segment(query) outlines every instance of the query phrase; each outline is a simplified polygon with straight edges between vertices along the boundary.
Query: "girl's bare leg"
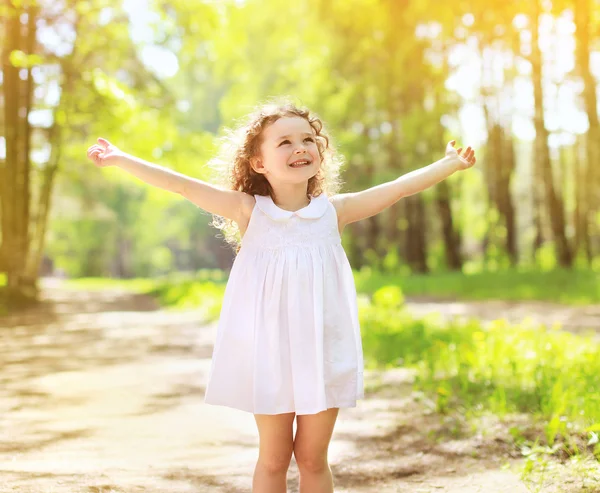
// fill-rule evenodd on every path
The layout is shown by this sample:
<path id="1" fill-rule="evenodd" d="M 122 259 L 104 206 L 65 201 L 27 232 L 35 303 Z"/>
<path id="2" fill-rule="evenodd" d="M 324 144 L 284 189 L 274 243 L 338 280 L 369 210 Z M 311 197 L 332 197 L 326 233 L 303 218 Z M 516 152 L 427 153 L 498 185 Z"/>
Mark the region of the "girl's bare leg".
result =
<path id="1" fill-rule="evenodd" d="M 252 493 L 287 493 L 287 474 L 293 450 L 293 424 L 295 413 L 272 415 L 254 415 L 257 424 L 259 435 L 259 456 L 254 473 Z"/>
<path id="2" fill-rule="evenodd" d="M 294 454 L 300 474 L 300 493 L 333 493 L 333 477 L 328 462 L 328 449 L 339 410 L 338 408 L 332 408 L 313 415 L 297 415 L 297 430 L 294 442 Z"/>

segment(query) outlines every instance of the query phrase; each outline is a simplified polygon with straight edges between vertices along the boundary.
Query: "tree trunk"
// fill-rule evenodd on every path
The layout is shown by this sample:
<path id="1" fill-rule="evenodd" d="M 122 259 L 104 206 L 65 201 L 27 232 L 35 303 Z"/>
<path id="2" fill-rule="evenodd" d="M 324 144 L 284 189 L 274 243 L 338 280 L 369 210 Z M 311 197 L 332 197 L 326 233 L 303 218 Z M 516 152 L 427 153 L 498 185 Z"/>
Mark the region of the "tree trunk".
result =
<path id="1" fill-rule="evenodd" d="M 49 132 L 49 139 L 52 151 L 49 161 L 44 169 L 42 181 L 31 240 L 31 246 L 26 269 L 26 276 L 29 280 L 37 278 L 44 251 L 46 232 L 51 204 L 51 192 L 53 188 L 54 180 L 60 159 L 60 128 L 55 122 Z"/>
<path id="2" fill-rule="evenodd" d="M 576 0 L 575 4 L 576 44 L 575 70 L 584 83 L 583 96 L 585 108 L 588 118 L 589 126 L 585 143 L 587 164 L 585 178 L 582 183 L 580 208 L 579 215 L 581 222 L 580 234 L 585 235 L 580 240 L 585 246 L 588 263 L 591 264 L 593 254 L 590 235 L 594 224 L 592 211 L 600 210 L 600 172 L 597 168 L 600 163 L 600 127 L 597 110 L 596 82 L 590 69 L 590 32 L 591 22 L 590 18 L 591 10 L 590 0 Z"/>
<path id="3" fill-rule="evenodd" d="M 427 228 L 427 224 L 424 201 L 421 195 L 415 195 L 415 224 L 419 226 L 416 228 L 414 237 L 415 247 L 415 255 L 414 264 L 417 271 L 424 274 L 429 272 L 427 261 L 427 243 L 426 239 Z"/>
<path id="4" fill-rule="evenodd" d="M 447 181 L 443 181 L 436 185 L 436 203 L 440 220 L 442 225 L 442 232 L 445 248 L 445 257 L 447 268 L 452 271 L 461 271 L 463 263 L 462 255 L 460 249 L 461 240 L 460 236 L 454 227 L 450 199 L 450 189 Z"/>
<path id="5" fill-rule="evenodd" d="M 463 260 L 461 250 L 462 239 L 459 231 L 455 230 L 451 205 L 451 189 L 448 181 L 444 180 L 435 186 L 435 199 L 442 230 L 442 236 L 444 243 L 444 250 L 446 266 L 450 271 L 461 271 L 463 266 Z M 444 129 L 442 125 L 438 122 L 435 133 L 437 142 L 444 143 Z M 435 106 L 439 108 L 440 102 L 439 91 L 435 91 Z M 439 116 L 437 120 L 439 122 Z"/>
<path id="6" fill-rule="evenodd" d="M 2 192 L 2 201 L 3 229 L 2 233 L 7 279 L 7 296 L 10 302 L 35 297 L 36 291 L 31 279 L 27 279 L 25 275 L 26 263 L 29 241 L 30 164 L 29 160 L 30 134 L 28 119 L 33 92 L 30 68 L 19 68 L 12 65 L 10 55 L 15 50 L 20 50 L 30 55 L 34 50 L 35 40 L 35 9 L 31 8 L 26 12 L 21 8 L 16 8 L 10 0 L 4 4 L 6 37 L 2 59 L 5 133 L 6 137 L 6 159 L 4 173 L 6 180 Z M 29 20 L 27 25 L 21 24 L 21 15 L 28 13 Z M 20 70 L 25 70 L 28 74 L 24 81 L 19 77 Z"/>
<path id="7" fill-rule="evenodd" d="M 365 264 L 364 250 L 362 244 L 364 224 L 361 222 L 355 222 L 348 225 L 346 229 L 350 235 L 350 239 L 348 251 L 350 263 L 354 269 L 360 270 Z"/>
<path id="8" fill-rule="evenodd" d="M 32 109 L 33 101 L 33 92 L 34 86 L 31 68 L 27 68 L 27 78 L 24 82 L 24 98 L 23 105 L 25 108 L 24 116 L 21 123 L 24 138 L 23 147 L 23 178 L 25 186 L 25 192 L 21 206 L 21 211 L 20 215 L 23 221 L 22 240 L 22 245 L 24 252 L 25 261 L 23 267 L 23 280 L 29 286 L 36 287 L 37 277 L 37 269 L 30 268 L 30 259 L 32 237 L 31 234 L 30 221 L 31 217 L 30 210 L 31 197 L 30 186 L 31 181 L 30 176 L 31 165 L 30 161 L 31 139 L 31 128 L 27 117 Z M 27 29 L 25 49 L 25 53 L 31 54 L 36 52 L 36 22 L 38 15 L 39 7 L 30 5 L 27 9 Z M 39 266 L 39 262 L 35 265 Z"/>
<path id="9" fill-rule="evenodd" d="M 559 264 L 564 267 L 571 267 L 573 259 L 572 254 L 565 232 L 565 217 L 563 203 L 557 195 L 555 189 L 548 146 L 548 132 L 545 126 L 543 99 L 542 70 L 542 56 L 538 41 L 538 37 L 540 10 L 540 0 L 534 0 L 535 10 L 532 19 L 532 38 L 531 42 L 532 50 L 531 58 L 535 108 L 534 123 L 536 132 L 535 145 L 535 158 L 538 162 L 542 177 L 548 214 L 557 252 Z"/>
<path id="10" fill-rule="evenodd" d="M 418 194 L 409 196 L 403 199 L 408 223 L 405 236 L 405 243 L 406 261 L 413 270 L 418 272 L 425 273 L 429 271 L 427 264 L 426 243 L 426 238 L 425 234 L 426 224 L 424 209 L 424 205 L 421 197 Z"/>
<path id="11" fill-rule="evenodd" d="M 582 159 L 582 154 L 587 152 L 585 148 L 584 138 L 578 139 L 574 147 L 573 157 L 574 167 L 574 176 L 575 188 L 574 192 L 575 198 L 575 208 L 573 214 L 573 222 L 575 226 L 574 245 L 573 250 L 575 256 L 583 249 L 589 266 L 592 262 L 592 254 L 589 230 L 589 222 L 587 218 L 589 211 L 585 206 L 586 202 L 586 193 L 590 190 L 586 181 L 586 168 L 584 164 L 584 159 Z"/>
<path id="12" fill-rule="evenodd" d="M 515 220 L 514 206 L 510 190 L 511 181 L 515 164 L 515 159 L 511 139 L 500 124 L 495 124 L 490 128 L 489 153 L 488 165 L 491 171 L 489 179 L 490 200 L 494 202 L 498 211 L 501 225 L 505 227 L 506 231 L 504 242 L 504 248 L 509 257 L 511 265 L 515 266 L 518 261 L 518 255 L 516 243 Z"/>
<path id="13" fill-rule="evenodd" d="M 366 250 L 373 252 L 372 258 L 368 259 L 374 264 L 373 268 L 378 269 L 381 264 L 380 237 L 382 228 L 381 227 L 378 215 L 369 217 L 365 220 L 366 224 Z M 373 183 L 375 171 L 374 166 L 371 162 L 368 166 L 368 183 Z"/>

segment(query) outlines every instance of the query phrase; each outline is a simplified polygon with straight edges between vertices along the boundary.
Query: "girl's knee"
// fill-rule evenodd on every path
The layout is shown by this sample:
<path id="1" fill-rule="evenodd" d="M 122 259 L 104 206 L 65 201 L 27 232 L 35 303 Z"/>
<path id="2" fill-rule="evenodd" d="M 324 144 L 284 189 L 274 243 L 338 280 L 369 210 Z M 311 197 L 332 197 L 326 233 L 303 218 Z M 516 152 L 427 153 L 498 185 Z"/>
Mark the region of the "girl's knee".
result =
<path id="1" fill-rule="evenodd" d="M 291 461 L 292 451 L 279 453 L 265 453 L 259 454 L 259 457 L 258 461 L 261 468 L 269 474 L 278 474 L 287 472 Z"/>
<path id="2" fill-rule="evenodd" d="M 294 450 L 294 454 L 296 462 L 301 473 L 303 472 L 311 474 L 319 474 L 325 472 L 329 467 L 327 458 L 327 454 L 323 454 L 305 453 L 299 450 Z"/>

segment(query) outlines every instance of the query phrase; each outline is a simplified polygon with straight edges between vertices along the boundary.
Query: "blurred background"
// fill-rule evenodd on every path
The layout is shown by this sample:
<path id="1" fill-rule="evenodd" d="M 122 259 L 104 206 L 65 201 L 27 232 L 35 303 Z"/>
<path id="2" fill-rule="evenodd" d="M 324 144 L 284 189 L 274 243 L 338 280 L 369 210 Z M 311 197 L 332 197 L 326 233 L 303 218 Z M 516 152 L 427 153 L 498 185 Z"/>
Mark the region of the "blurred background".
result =
<path id="1" fill-rule="evenodd" d="M 570 454 L 589 451 L 599 456 L 600 406 L 599 387 L 600 277 L 600 135 L 598 91 L 600 80 L 600 0 L 457 1 L 410 0 L 121 0 L 5 0 L 0 6 L 1 93 L 0 160 L 0 304 L 5 327 L 19 327 L 31 312 L 40 331 L 50 323 L 39 306 L 73 302 L 68 309 L 85 311 L 92 292 L 112 292 L 123 308 L 123 293 L 149 297 L 160 306 L 201 310 L 206 320 L 215 320 L 234 253 L 209 225 L 212 217 L 179 197 L 150 187 L 116 168 L 98 169 L 86 157 L 86 149 L 102 136 L 129 153 L 200 179 L 213 179 L 207 163 L 215 154 L 218 137 L 261 102 L 273 96 L 290 96 L 319 115 L 345 161 L 343 191 L 357 191 L 387 181 L 442 158 L 448 140 L 476 148 L 477 165 L 415 196 L 405 198 L 381 214 L 346 227 L 343 238 L 360 293 L 365 356 L 369 365 L 420 368 L 420 387 L 434 396 L 437 411 L 446 412 L 454 405 L 497 413 L 520 412 L 543 419 L 538 436 L 511 430 L 515 444 L 540 438 L 549 455 L 560 436 Z M 470 324 L 460 325 L 453 315 L 472 316 Z M 443 322 L 420 317 L 441 314 Z M 544 325 L 533 331 L 532 320 Z"/>
<path id="2" fill-rule="evenodd" d="M 86 160 L 85 151 L 101 135 L 131 153 L 201 179 L 211 179 L 206 163 L 214 154 L 216 137 L 268 96 L 290 95 L 322 116 L 347 164 L 343 170 L 344 190 L 359 190 L 391 179 L 442 158 L 447 140 L 475 147 L 479 158 L 476 171 L 458 174 L 428 191 L 401 201 L 383 214 L 349 227 L 344 238 L 353 267 L 407 273 L 476 272 L 512 269 L 549 270 L 554 268 L 600 270 L 600 145 L 597 89 L 600 76 L 600 6 L 596 0 L 552 2 L 460 2 L 445 6 L 438 2 L 389 0 L 299 1 L 163 1 L 126 0 L 122 2 L 82 1 L 9 1 L 2 5 L 2 134 L 0 145 L 2 200 L 1 268 L 11 289 L 22 289 L 42 275 L 59 273 L 67 277 L 144 277 L 209 268 L 228 269 L 234 256 L 208 225 L 212 217 L 179 198 L 151 188 L 115 169 L 98 170 Z"/>

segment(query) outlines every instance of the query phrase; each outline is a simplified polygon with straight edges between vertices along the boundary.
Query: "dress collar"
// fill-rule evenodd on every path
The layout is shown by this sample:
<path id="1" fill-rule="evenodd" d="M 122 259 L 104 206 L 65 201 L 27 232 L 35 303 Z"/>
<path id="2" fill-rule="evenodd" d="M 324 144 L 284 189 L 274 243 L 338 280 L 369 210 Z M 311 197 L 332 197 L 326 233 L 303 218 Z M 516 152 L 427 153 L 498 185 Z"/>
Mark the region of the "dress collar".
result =
<path id="1" fill-rule="evenodd" d="M 310 203 L 305 207 L 296 211 L 288 211 L 281 208 L 276 205 L 270 196 L 255 195 L 256 204 L 260 210 L 272 219 L 278 221 L 285 221 L 295 215 L 305 219 L 317 219 L 323 216 L 327 209 L 328 203 L 328 198 L 325 193 L 321 193 L 318 197 L 310 196 Z"/>

